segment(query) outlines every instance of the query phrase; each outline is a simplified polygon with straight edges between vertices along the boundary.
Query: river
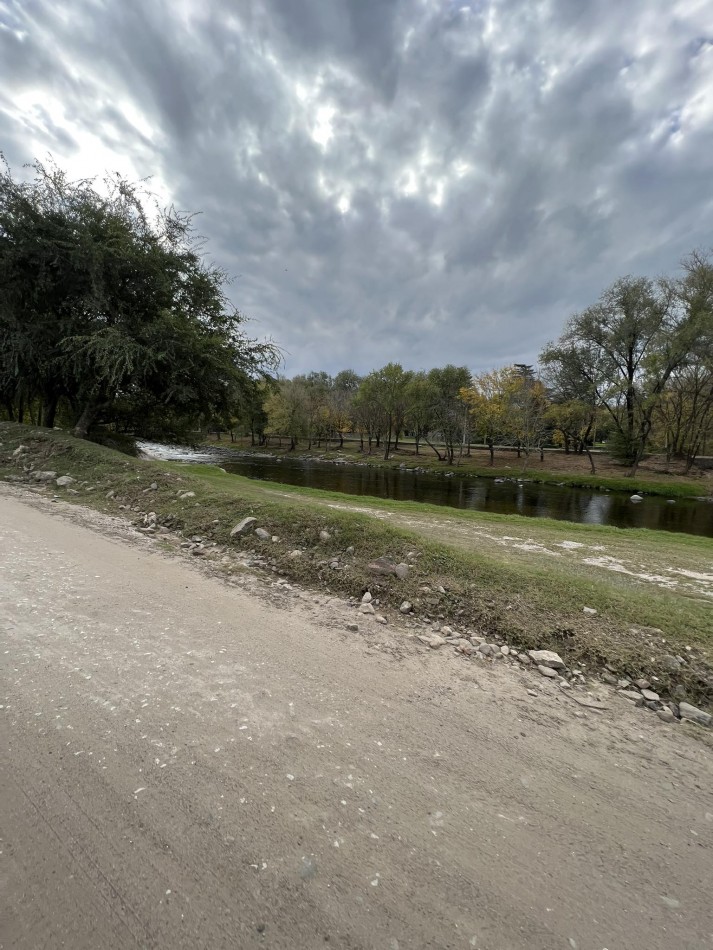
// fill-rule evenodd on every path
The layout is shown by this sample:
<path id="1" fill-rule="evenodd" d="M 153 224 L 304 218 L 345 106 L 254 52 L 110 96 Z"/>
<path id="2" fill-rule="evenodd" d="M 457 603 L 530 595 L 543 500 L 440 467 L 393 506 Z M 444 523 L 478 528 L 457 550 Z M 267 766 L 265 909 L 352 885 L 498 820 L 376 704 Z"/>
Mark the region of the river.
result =
<path id="1" fill-rule="evenodd" d="M 661 496 L 646 496 L 637 504 L 630 500 L 631 492 L 614 492 L 537 483 L 515 477 L 504 479 L 427 473 L 403 469 L 381 468 L 364 464 L 338 464 L 311 459 L 290 458 L 242 453 L 217 446 L 198 450 L 141 441 L 138 448 L 151 458 L 218 465 L 229 472 L 260 480 L 351 494 L 418 502 L 499 513 L 551 518 L 573 522 L 662 530 L 713 537 L 713 504 L 705 501 L 667 499 Z"/>

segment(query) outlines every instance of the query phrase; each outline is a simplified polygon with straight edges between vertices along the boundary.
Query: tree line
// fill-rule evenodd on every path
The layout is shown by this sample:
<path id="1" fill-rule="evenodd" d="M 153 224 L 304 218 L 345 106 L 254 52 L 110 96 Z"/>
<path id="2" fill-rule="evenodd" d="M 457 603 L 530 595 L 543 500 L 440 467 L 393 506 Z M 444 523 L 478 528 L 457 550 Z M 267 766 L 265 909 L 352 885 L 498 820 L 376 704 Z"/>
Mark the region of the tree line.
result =
<path id="1" fill-rule="evenodd" d="M 394 361 L 361 377 L 348 368 L 333 376 L 321 371 L 286 379 L 277 375 L 281 356 L 275 344 L 246 336 L 245 319 L 227 298 L 228 274 L 207 262 L 191 216 L 154 207 L 145 189 L 118 176 L 72 181 L 58 167 L 35 162 L 24 180 L 16 180 L 5 163 L 0 168 L 0 413 L 7 419 L 47 426 L 71 426 L 78 436 L 102 425 L 149 437 L 178 438 L 200 429 L 250 432 L 254 442 L 286 439 L 289 446 L 342 445 L 346 436 L 359 439 L 363 452 L 382 452 L 387 459 L 407 437 L 418 455 L 425 443 L 448 465 L 478 442 L 488 447 L 492 465 L 496 445 L 509 445 L 526 458 L 552 444 L 588 456 L 594 471 L 593 442 L 605 438 L 612 454 L 634 472 L 646 453 L 656 450 L 684 460 L 687 471 L 710 444 L 713 433 L 713 258 L 700 250 L 688 255 L 676 277 L 624 277 L 614 282 L 593 305 L 569 318 L 559 339 L 542 349 L 537 367 L 516 364 L 473 375 L 468 367 L 451 365 L 415 372 Z"/>
<path id="2" fill-rule="evenodd" d="M 514 446 L 519 457 L 552 445 L 587 455 L 593 473 L 596 461 L 590 450 L 596 438 L 606 439 L 609 452 L 633 474 L 648 451 L 665 451 L 669 460 L 683 458 L 687 472 L 713 438 L 713 263 L 709 254 L 694 252 L 683 261 L 682 273 L 674 278 L 621 278 L 604 291 L 597 302 L 568 320 L 559 339 L 543 348 L 537 368 L 518 363 L 473 375 L 468 367 L 450 365 L 425 371 L 410 371 L 394 361 L 362 377 L 347 369 L 332 377 L 321 371 L 265 385 L 259 403 L 263 414 L 251 416 L 250 429 L 264 441 L 272 437 L 288 438 L 292 450 L 299 444 L 343 443 L 344 434 L 357 435 L 364 451 L 382 450 L 387 460 L 405 434 L 414 442 L 417 456 L 424 442 L 444 461 L 453 464 L 456 455 L 469 454 L 472 441 L 487 445 L 492 465 L 496 445 Z"/>

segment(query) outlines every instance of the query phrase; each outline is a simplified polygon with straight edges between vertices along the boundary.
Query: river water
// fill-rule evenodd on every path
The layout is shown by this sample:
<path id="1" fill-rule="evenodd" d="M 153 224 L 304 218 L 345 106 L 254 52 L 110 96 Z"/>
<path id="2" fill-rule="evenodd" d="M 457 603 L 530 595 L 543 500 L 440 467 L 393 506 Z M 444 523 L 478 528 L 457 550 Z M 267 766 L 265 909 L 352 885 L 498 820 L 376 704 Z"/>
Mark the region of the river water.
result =
<path id="1" fill-rule="evenodd" d="M 451 476 L 368 466 L 364 464 L 338 464 L 310 459 L 290 458 L 240 453 L 218 447 L 196 450 L 141 441 L 138 448 L 152 458 L 218 465 L 229 472 L 260 480 L 358 495 L 366 495 L 397 500 L 424 502 L 458 508 L 596 524 L 664 530 L 713 537 L 713 503 L 693 500 L 669 500 L 660 496 L 646 496 L 637 504 L 630 500 L 630 492 L 611 492 L 536 483 L 516 478 L 502 480 L 486 477 Z"/>

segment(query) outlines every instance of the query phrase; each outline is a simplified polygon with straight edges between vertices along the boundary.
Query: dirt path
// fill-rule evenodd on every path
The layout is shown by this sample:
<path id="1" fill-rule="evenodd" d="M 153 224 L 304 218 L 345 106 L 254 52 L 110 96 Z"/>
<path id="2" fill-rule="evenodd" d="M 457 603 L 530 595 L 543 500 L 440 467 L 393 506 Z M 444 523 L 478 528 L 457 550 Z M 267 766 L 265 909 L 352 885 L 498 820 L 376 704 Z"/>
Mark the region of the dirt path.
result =
<path id="1" fill-rule="evenodd" d="M 356 634 L 327 623 L 335 608 L 286 595 L 276 604 L 207 576 L 192 564 L 104 536 L 69 520 L 47 501 L 30 507 L 5 489 L 0 494 L 0 948 L 154 948 L 480 948 L 484 950 L 659 950 L 713 947 L 710 884 L 713 807 L 711 753 L 706 746 L 615 699 L 606 714 L 581 710 L 535 674 L 472 664 L 455 656 L 399 647 L 401 632 L 375 626 Z"/>

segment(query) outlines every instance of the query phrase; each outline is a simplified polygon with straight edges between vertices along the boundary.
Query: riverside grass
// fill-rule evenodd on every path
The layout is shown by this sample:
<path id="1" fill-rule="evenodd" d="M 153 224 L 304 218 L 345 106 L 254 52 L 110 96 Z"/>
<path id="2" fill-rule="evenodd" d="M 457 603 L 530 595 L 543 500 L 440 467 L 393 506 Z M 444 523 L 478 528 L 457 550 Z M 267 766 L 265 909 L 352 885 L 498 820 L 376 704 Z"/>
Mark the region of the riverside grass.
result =
<path id="1" fill-rule="evenodd" d="M 446 520 L 441 508 L 270 485 L 223 473 L 219 468 L 140 460 L 57 431 L 0 422 L 0 476 L 32 484 L 30 470 L 50 469 L 77 479 L 69 489 L 49 489 L 66 500 L 135 519 L 153 510 L 159 522 L 186 537 L 198 535 L 234 550 L 259 549 L 271 566 L 295 582 L 321 591 L 358 596 L 368 588 L 379 596 L 384 606 L 395 611 L 404 599 L 414 603 L 418 615 L 443 619 L 486 637 L 501 637 L 515 647 L 556 649 L 570 665 L 598 671 L 605 663 L 628 677 L 657 675 L 660 693 L 680 683 L 691 700 L 709 706 L 713 701 L 711 650 L 713 642 L 713 606 L 709 599 L 641 583 L 618 574 L 598 574 L 574 563 L 452 537 L 460 526 L 481 528 L 484 534 L 501 528 L 548 544 L 561 540 L 586 544 L 603 544 L 640 555 L 642 562 L 654 552 L 695 573 L 703 573 L 713 553 L 710 539 L 652 531 L 636 531 L 452 510 Z M 416 551 L 407 579 L 375 577 L 367 568 L 369 561 L 384 555 L 401 562 Z M 262 544 L 253 536 L 230 539 L 230 528 L 248 514 L 281 540 Z M 684 654 L 692 660 L 679 673 L 670 673 L 660 661 L 667 654 Z M 338 556 L 345 570 L 331 570 L 329 560 Z M 12 454 L 21 443 L 28 448 L 19 458 Z M 583 615 L 583 606 L 597 609 L 596 616 Z M 292 560 L 288 553 L 297 548 L 305 554 Z M 318 540 L 322 529 L 331 534 L 328 542 Z M 192 498 L 179 499 L 178 491 L 195 493 Z"/>

